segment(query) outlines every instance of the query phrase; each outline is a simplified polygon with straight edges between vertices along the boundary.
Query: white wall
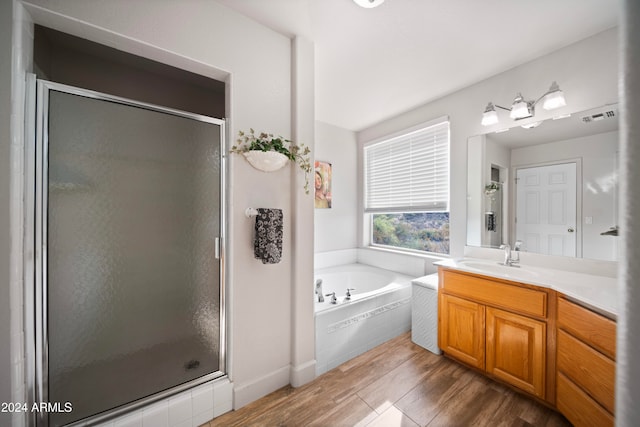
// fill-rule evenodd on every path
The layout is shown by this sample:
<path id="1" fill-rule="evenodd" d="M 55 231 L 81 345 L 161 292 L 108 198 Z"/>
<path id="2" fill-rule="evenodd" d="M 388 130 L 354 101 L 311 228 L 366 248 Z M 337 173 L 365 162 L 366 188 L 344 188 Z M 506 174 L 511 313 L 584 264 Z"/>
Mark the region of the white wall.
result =
<path id="1" fill-rule="evenodd" d="M 450 119 L 451 151 L 451 198 L 450 209 L 451 255 L 455 257 L 463 256 L 466 239 L 467 138 L 500 129 L 504 124 L 485 127 L 480 124 L 481 116 L 488 101 L 508 105 L 518 91 L 528 98 L 536 98 L 548 89 L 552 81 L 557 81 L 568 99 L 568 106 L 550 113 L 541 109 L 537 111 L 535 120 L 550 118 L 557 114 L 582 111 L 597 106 L 617 102 L 618 76 L 617 72 L 618 54 L 617 29 L 611 29 L 473 85 L 361 131 L 357 135 L 359 143 L 373 140 L 447 114 Z"/>
<path id="2" fill-rule="evenodd" d="M 293 192 L 294 221 L 293 246 L 295 250 L 293 254 L 292 295 L 292 316 L 291 383 L 295 388 L 315 378 L 315 324 L 313 296 L 314 260 L 313 234 L 314 232 L 313 193 L 310 189 L 309 195 L 297 190 Z M 293 72 L 294 83 L 293 88 L 293 140 L 303 143 L 315 153 L 315 56 L 313 43 L 302 37 L 293 38 L 292 52 Z M 298 189 L 303 187 L 304 176 L 298 168 L 292 168 L 292 181 Z"/>
<path id="3" fill-rule="evenodd" d="M 469 160 L 474 159 L 477 161 L 467 161 L 467 216 L 469 220 L 467 224 L 467 242 L 471 245 L 478 246 L 482 246 L 482 240 L 484 232 L 484 205 L 483 201 L 484 179 L 484 171 L 486 139 L 486 135 L 477 135 L 469 138 L 468 151 Z"/>
<path id="4" fill-rule="evenodd" d="M 332 164 L 332 207 L 328 209 L 315 209 L 315 252 L 317 253 L 357 247 L 357 223 L 358 219 L 357 208 L 358 193 L 357 184 L 357 145 L 355 133 L 338 127 L 321 122 L 316 122 L 316 133 L 315 160 L 325 161 Z"/>
<path id="5" fill-rule="evenodd" d="M 601 232 L 606 231 L 617 224 L 617 210 L 616 206 L 618 198 L 617 192 L 618 182 L 616 160 L 618 152 L 619 131 L 606 133 L 511 150 L 511 167 L 545 163 L 578 158 L 582 159 L 582 218 L 581 222 L 582 232 L 582 257 L 586 259 L 596 259 L 614 261 L 618 259 L 617 252 L 618 239 L 610 236 L 600 236 Z M 592 217 L 592 224 L 586 224 L 585 217 Z"/>
<path id="6" fill-rule="evenodd" d="M 228 133 L 234 139 L 239 130 L 251 128 L 289 137 L 292 131 L 292 75 L 291 40 L 260 25 L 214 2 L 190 1 L 175 2 L 151 0 L 128 1 L 24 0 L 24 4 L 36 23 L 158 61 L 227 82 L 229 93 L 227 112 L 230 118 Z M 291 333 L 293 286 L 300 287 L 303 295 L 306 283 L 292 282 L 292 229 L 295 213 L 292 207 L 292 192 L 302 192 L 302 187 L 291 185 L 291 172 L 288 168 L 268 174 L 255 170 L 241 156 L 229 156 L 228 258 L 229 304 L 230 355 L 229 364 L 231 378 L 235 384 L 235 406 L 239 407 L 290 382 L 292 340 L 297 336 L 313 336 L 313 330 L 299 330 L 295 335 Z M 283 261 L 276 265 L 264 265 L 253 257 L 253 220 L 243 216 L 247 207 L 283 208 L 284 214 Z M 308 258 L 297 259 L 297 265 L 311 267 L 313 262 L 310 251 Z M 307 312 L 297 313 L 298 317 L 313 318 L 312 304 Z M 314 352 L 298 348 L 296 354 L 307 357 Z M 295 362 L 304 365 L 313 364 L 313 359 Z M 309 109 L 300 111 L 308 115 Z"/>
<path id="7" fill-rule="evenodd" d="M 486 157 L 484 175 L 485 182 L 488 183 L 491 179 L 491 165 L 499 166 L 504 168 L 508 168 L 510 160 L 509 154 L 509 150 L 498 144 L 494 141 L 488 136 L 487 138 L 486 153 Z"/>
<path id="8" fill-rule="evenodd" d="M 624 0 L 621 15 L 622 60 L 621 65 L 621 152 L 620 159 L 622 182 L 621 192 L 622 244 L 622 258 L 620 272 L 621 280 L 619 294 L 618 341 L 616 384 L 616 425 L 622 427 L 640 426 L 640 406 L 637 402 L 640 398 L 640 365 L 638 361 L 640 354 L 640 335 L 637 328 L 640 323 L 640 288 L 638 284 L 640 280 L 640 244 L 640 228 L 637 221 L 640 216 L 640 170 L 637 166 L 640 162 L 640 124 L 637 113 L 640 108 L 640 2 L 633 0 Z"/>
<path id="9" fill-rule="evenodd" d="M 10 195 L 11 125 L 11 112 L 12 102 L 11 98 L 12 76 L 12 35 L 13 1 L 2 1 L 0 5 L 0 402 L 12 402 L 11 374 L 12 370 L 11 350 L 10 305 L 11 261 L 10 214 Z M 11 414 L 0 412 L 0 425 L 10 425 Z"/>

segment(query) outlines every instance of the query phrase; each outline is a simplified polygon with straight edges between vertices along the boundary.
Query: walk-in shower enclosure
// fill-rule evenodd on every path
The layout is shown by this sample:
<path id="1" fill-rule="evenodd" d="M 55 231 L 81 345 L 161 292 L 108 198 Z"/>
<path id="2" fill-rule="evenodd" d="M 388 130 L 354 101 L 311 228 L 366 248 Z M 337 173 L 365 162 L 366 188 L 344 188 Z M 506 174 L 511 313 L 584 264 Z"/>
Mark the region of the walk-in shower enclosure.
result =
<path id="1" fill-rule="evenodd" d="M 35 123 L 34 141 L 26 151 L 27 241 L 32 242 L 33 256 L 27 271 L 27 321 L 31 335 L 27 350 L 33 360 L 31 376 L 32 396 L 35 402 L 59 403 L 58 409 L 32 414 L 38 426 L 58 426 L 83 422 L 97 422 L 225 374 L 224 258 L 222 244 L 224 237 L 224 121 L 54 83 L 32 79 Z"/>

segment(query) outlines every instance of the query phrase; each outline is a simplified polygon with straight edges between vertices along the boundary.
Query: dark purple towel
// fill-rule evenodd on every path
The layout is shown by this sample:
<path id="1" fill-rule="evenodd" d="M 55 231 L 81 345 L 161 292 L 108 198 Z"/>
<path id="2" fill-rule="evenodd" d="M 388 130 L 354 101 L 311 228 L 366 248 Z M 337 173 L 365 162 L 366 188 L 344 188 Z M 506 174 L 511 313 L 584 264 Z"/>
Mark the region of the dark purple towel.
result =
<path id="1" fill-rule="evenodd" d="M 255 231 L 254 252 L 255 258 L 260 259 L 265 264 L 275 264 L 280 262 L 282 255 L 283 223 L 283 214 L 281 209 L 277 209 L 257 208 L 258 214 L 255 220 Z"/>

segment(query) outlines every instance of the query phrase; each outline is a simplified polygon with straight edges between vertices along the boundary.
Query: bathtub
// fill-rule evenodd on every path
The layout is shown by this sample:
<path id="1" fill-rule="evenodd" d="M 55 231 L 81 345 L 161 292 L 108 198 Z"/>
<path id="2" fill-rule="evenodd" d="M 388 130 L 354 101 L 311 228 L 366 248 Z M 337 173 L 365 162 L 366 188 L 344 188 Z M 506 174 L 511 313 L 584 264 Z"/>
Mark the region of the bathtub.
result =
<path id="1" fill-rule="evenodd" d="M 314 276 L 314 282 L 322 278 L 322 294 L 336 293 L 337 304 L 331 304 L 331 297 L 324 296 L 324 302 L 318 302 L 318 298 L 315 294 L 316 358 L 316 374 L 319 375 L 384 342 L 410 330 L 411 326 L 411 281 L 413 277 L 388 270 L 362 264 L 348 264 L 316 270 Z M 353 288 L 350 301 L 346 299 L 346 288 Z"/>

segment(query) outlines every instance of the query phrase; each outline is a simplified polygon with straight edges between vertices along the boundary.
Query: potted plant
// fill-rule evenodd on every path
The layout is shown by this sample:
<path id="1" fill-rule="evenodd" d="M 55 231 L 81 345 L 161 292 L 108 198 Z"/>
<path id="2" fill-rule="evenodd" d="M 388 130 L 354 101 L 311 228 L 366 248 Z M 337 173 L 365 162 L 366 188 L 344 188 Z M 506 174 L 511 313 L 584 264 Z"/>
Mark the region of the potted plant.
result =
<path id="1" fill-rule="evenodd" d="M 486 195 L 489 195 L 494 193 L 500 189 L 500 183 L 496 182 L 491 182 L 490 184 L 486 185 L 485 186 L 485 190 L 484 190 Z"/>
<path id="2" fill-rule="evenodd" d="M 237 140 L 237 144 L 231 147 L 230 152 L 234 153 L 243 154 L 244 156 L 254 168 L 267 172 L 274 171 L 281 168 L 290 160 L 296 163 L 305 173 L 305 193 L 309 194 L 309 182 L 308 177 L 311 170 L 311 165 L 309 155 L 311 150 L 303 144 L 295 144 L 291 141 L 280 136 L 276 136 L 262 132 L 256 135 L 253 128 L 247 133 L 239 130 L 239 136 Z"/>

